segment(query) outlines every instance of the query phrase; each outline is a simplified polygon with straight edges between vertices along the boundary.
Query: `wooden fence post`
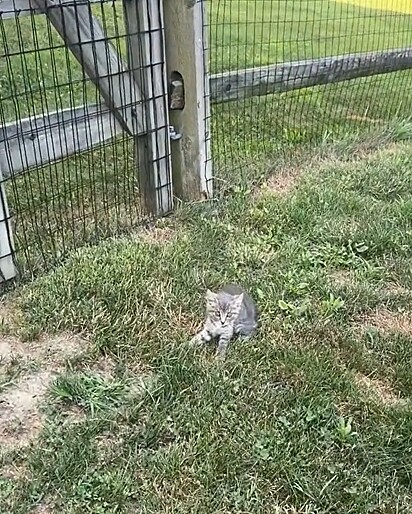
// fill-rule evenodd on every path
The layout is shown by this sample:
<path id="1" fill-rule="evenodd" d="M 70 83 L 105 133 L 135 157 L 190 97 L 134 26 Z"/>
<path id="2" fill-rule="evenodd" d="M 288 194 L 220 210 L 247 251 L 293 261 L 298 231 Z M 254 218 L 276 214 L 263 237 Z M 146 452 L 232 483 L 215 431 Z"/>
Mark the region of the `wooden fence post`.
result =
<path id="1" fill-rule="evenodd" d="M 183 80 L 184 102 L 179 110 L 170 110 L 169 115 L 170 122 L 181 137 L 171 143 L 173 177 L 174 193 L 183 200 L 193 200 L 211 197 L 213 193 L 211 152 L 210 145 L 210 110 L 209 79 L 207 65 L 207 51 L 208 47 L 205 26 L 205 0 L 165 0 L 164 5 L 166 55 L 167 70 L 169 85 L 175 75 L 180 75 Z"/>
<path id="2" fill-rule="evenodd" d="M 139 175 L 140 189 L 145 208 L 149 214 L 158 215 L 170 212 L 173 207 L 172 176 L 171 167 L 169 125 L 167 98 L 167 84 L 165 58 L 162 0 L 123 0 L 125 15 L 125 24 L 128 37 L 128 55 L 129 67 L 142 95 L 143 118 L 142 122 L 145 134 L 135 137 L 136 157 Z"/>

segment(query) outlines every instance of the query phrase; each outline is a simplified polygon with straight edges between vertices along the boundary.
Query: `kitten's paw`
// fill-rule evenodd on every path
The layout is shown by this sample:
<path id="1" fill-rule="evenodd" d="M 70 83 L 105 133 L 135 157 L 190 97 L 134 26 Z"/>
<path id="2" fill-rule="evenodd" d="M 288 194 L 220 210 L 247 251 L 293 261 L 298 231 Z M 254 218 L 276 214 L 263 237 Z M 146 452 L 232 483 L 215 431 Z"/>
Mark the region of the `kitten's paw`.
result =
<path id="1" fill-rule="evenodd" d="M 215 355 L 216 360 L 219 362 L 223 362 L 225 360 L 226 356 L 226 352 L 223 352 L 218 350 Z"/>
<path id="2" fill-rule="evenodd" d="M 189 341 L 190 346 L 200 346 L 204 343 L 203 342 L 202 338 L 197 335 L 196 335 Z"/>

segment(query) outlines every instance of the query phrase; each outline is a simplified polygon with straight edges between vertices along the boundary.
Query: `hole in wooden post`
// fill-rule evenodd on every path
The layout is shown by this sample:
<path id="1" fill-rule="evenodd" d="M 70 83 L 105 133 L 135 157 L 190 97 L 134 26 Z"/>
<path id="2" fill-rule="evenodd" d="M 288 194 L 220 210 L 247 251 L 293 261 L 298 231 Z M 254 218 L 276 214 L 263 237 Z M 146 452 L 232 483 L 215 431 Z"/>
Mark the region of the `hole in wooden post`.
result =
<path id="1" fill-rule="evenodd" d="M 173 71 L 171 74 L 169 84 L 169 106 L 170 110 L 183 110 L 185 105 L 185 98 L 184 83 L 182 75 L 178 71 Z"/>

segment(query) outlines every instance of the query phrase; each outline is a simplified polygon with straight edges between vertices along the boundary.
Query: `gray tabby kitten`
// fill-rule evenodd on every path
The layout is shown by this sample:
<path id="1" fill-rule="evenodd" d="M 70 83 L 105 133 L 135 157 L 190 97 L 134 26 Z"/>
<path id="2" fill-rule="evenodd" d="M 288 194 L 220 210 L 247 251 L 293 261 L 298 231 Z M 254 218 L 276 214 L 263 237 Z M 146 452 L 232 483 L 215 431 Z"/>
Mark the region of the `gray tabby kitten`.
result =
<path id="1" fill-rule="evenodd" d="M 213 338 L 218 338 L 217 356 L 223 358 L 225 355 L 229 341 L 237 334 L 245 338 L 249 338 L 255 333 L 257 326 L 257 310 L 254 302 L 247 292 L 238 286 L 229 284 L 216 293 L 209 290 L 206 293 L 206 320 L 202 331 L 192 338 L 192 344 L 201 344 L 209 341 Z"/>

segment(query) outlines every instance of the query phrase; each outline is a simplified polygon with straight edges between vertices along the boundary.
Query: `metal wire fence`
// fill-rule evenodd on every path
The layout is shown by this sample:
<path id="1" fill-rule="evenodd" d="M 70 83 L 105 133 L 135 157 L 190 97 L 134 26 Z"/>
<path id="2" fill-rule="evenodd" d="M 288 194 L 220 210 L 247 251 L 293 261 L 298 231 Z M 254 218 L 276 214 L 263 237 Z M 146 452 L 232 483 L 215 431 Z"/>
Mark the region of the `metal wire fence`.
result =
<path id="1" fill-rule="evenodd" d="M 137 17 L 128 27 L 123 2 L 104 0 L 90 2 L 81 1 L 65 2 L 65 10 L 73 6 L 74 22 L 79 28 L 80 63 L 74 56 L 69 43 L 58 33 L 49 16 L 35 12 L 29 2 L 7 2 L 0 6 L 0 140 L 7 143 L 9 152 L 2 160 L 3 181 L 14 238 L 14 257 L 21 276 L 31 275 L 63 256 L 68 250 L 129 229 L 148 220 L 141 207 L 142 182 L 139 178 L 136 162 L 145 160 L 135 154 L 141 150 L 134 137 L 119 129 L 117 120 L 109 113 L 98 83 L 92 80 L 85 70 L 81 26 L 90 24 L 83 30 L 90 30 L 97 44 L 104 41 L 108 69 L 106 74 L 100 69 L 99 83 L 109 75 L 122 76 L 108 52 L 113 50 L 135 75 L 154 72 L 158 69 L 164 74 L 164 61 L 157 56 L 149 66 L 137 65 L 128 58 L 128 46 L 134 37 L 151 36 L 152 28 L 140 26 Z M 122 82 L 123 110 L 133 107 L 127 101 L 128 85 Z M 164 136 L 169 128 L 159 119 L 156 130 Z M 162 198 L 160 188 L 165 188 L 171 198 L 171 183 L 159 184 L 159 202 Z M 70 31 L 69 19 L 63 16 L 63 32 Z M 108 95 L 116 94 L 114 84 L 109 81 Z M 145 97 L 146 102 L 153 100 L 154 91 Z M 94 55 L 95 65 L 100 66 L 98 55 Z M 166 94 L 160 97 L 167 107 Z M 150 20 L 156 33 L 156 20 Z M 86 7 L 86 22 L 81 18 Z M 63 158 L 53 159 L 61 151 Z M 158 159 L 168 159 L 167 152 Z M 37 145 L 31 148 L 30 139 Z M 37 161 L 44 164 L 31 166 Z M 96 34 L 99 25 L 102 33 Z M 163 144 L 167 150 L 168 140 Z M 49 132 L 43 130 L 47 124 Z"/>
<path id="2" fill-rule="evenodd" d="M 394 120 L 407 120 L 412 114 L 412 91 L 410 87 L 412 72 L 408 70 L 363 77 L 335 83 L 336 75 L 344 74 L 349 65 L 358 66 L 360 62 L 353 56 L 368 52 L 383 52 L 393 49 L 408 49 L 408 61 L 404 68 L 411 68 L 410 53 L 412 45 L 412 3 L 401 0 L 209 0 L 205 28 L 209 37 L 210 70 L 212 74 L 278 65 L 273 74 L 283 75 L 274 89 L 276 94 L 262 94 L 258 87 L 267 92 L 267 83 L 261 83 L 251 96 L 244 96 L 244 90 L 247 86 L 242 74 L 237 76 L 239 98 L 214 105 L 212 112 L 214 166 L 224 180 L 227 171 L 247 168 L 245 164 L 269 167 L 275 155 L 287 153 L 298 145 L 306 145 L 376 128 Z M 381 70 L 400 69 L 390 55 L 381 55 Z M 323 82 L 313 87 L 301 87 L 302 79 L 307 82 L 323 72 Z M 317 65 L 318 60 L 327 57 L 335 58 L 330 67 L 330 76 L 325 72 L 326 64 Z M 376 66 L 378 57 L 369 58 L 370 69 Z M 312 61 L 312 65 L 298 68 L 295 63 Z M 352 56 L 351 63 L 336 56 Z"/>

